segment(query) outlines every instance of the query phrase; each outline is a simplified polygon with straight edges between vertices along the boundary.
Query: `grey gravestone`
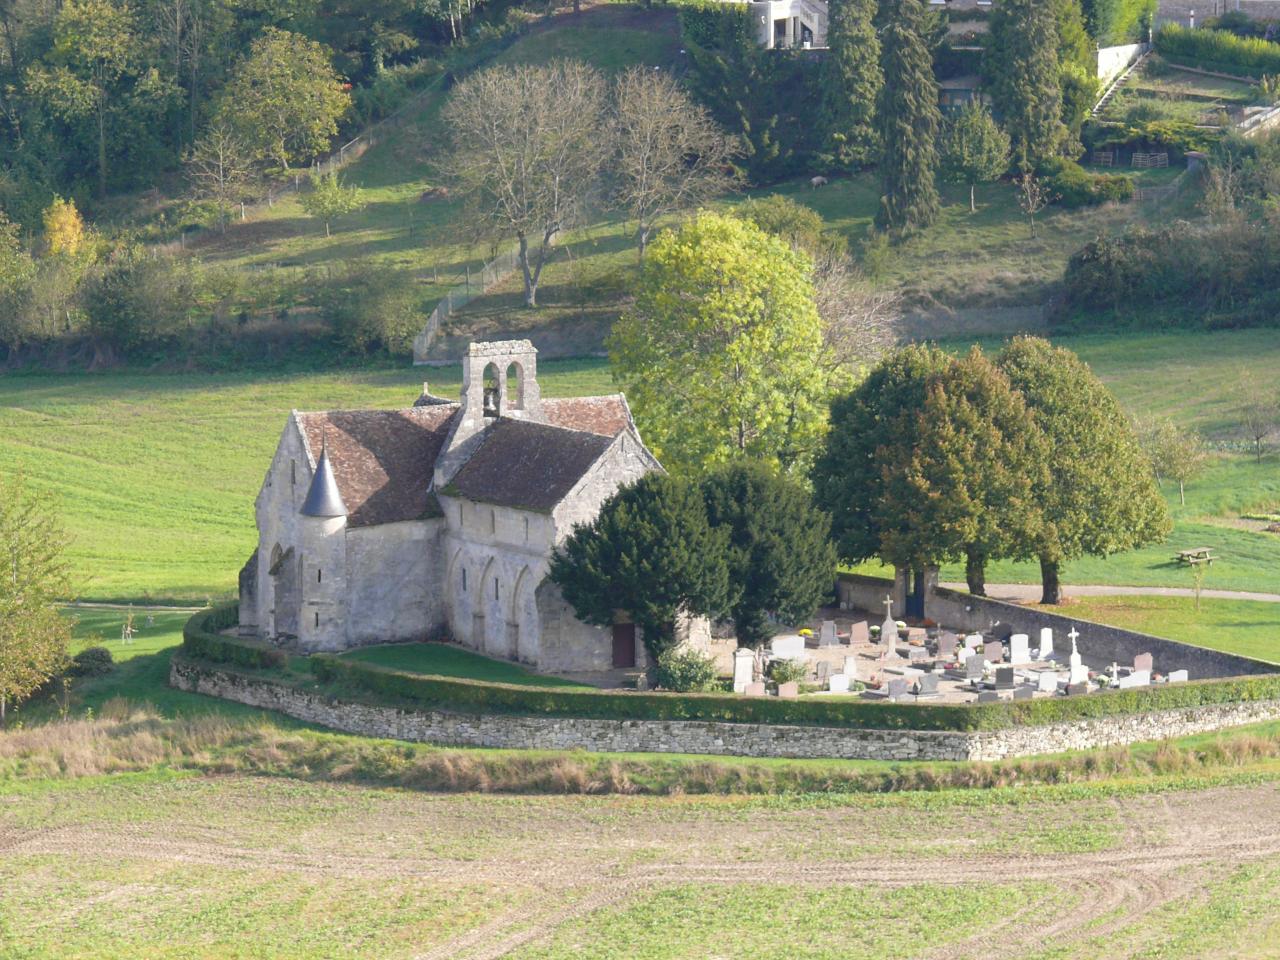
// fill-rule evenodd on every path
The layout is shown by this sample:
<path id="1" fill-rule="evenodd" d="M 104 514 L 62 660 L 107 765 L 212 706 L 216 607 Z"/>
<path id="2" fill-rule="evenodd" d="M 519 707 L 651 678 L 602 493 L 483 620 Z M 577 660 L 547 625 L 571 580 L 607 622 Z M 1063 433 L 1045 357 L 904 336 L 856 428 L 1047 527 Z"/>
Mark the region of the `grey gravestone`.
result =
<path id="1" fill-rule="evenodd" d="M 1014 671 L 1012 667 L 1001 667 L 996 669 L 995 677 L 996 675 L 995 685 L 997 690 L 1008 689 L 1013 689 L 1014 685 Z"/>
<path id="2" fill-rule="evenodd" d="M 938 693 L 938 685 L 939 679 L 937 674 L 930 673 L 919 677 L 917 695 L 923 697 L 936 696 Z"/>
<path id="3" fill-rule="evenodd" d="M 852 624 L 850 630 L 850 643 L 867 643 L 870 639 L 870 635 L 867 621 L 859 621 Z"/>
<path id="4" fill-rule="evenodd" d="M 1085 683 L 1072 683 L 1067 685 L 1066 690 L 1067 695 L 1070 696 L 1084 695 L 1088 693 L 1088 685 Z"/>
<path id="5" fill-rule="evenodd" d="M 820 629 L 818 647 L 827 647 L 836 645 L 838 642 L 835 622 L 831 620 L 824 620 Z"/>
<path id="6" fill-rule="evenodd" d="M 789 682 L 778 684 L 778 697 L 784 699 L 796 699 L 798 695 L 798 683 L 794 681 Z"/>
<path id="7" fill-rule="evenodd" d="M 996 642 L 989 642 L 985 644 L 983 651 L 983 656 L 988 662 L 995 663 L 1002 663 L 1004 659 L 1004 647 L 1002 643 Z"/>
<path id="8" fill-rule="evenodd" d="M 997 692 L 993 691 L 984 691 L 979 693 L 977 700 L 978 703 L 998 702 L 1000 698 Z"/>
<path id="9" fill-rule="evenodd" d="M 904 679 L 891 679 L 888 684 L 887 695 L 890 700 L 895 700 L 907 695 L 907 681 Z"/>
<path id="10" fill-rule="evenodd" d="M 1013 690 L 1013 700 L 1028 700 L 1033 699 L 1035 690 L 1030 686 L 1026 685 L 1022 685 Z"/>
<path id="11" fill-rule="evenodd" d="M 965 662 L 965 678 L 971 680 L 978 680 L 982 678 L 983 674 L 983 661 L 981 656 L 971 655 Z"/>
<path id="12" fill-rule="evenodd" d="M 911 661 L 922 661 L 928 659 L 928 653 L 925 648 L 913 645 L 908 648 L 908 659 Z"/>
<path id="13" fill-rule="evenodd" d="M 1134 656 L 1133 667 L 1135 672 L 1145 671 L 1150 672 L 1153 668 L 1153 656 L 1148 651 Z"/>
<path id="14" fill-rule="evenodd" d="M 955 634 L 949 633 L 944 633 L 940 635 L 938 642 L 938 657 L 950 659 L 955 655 L 957 644 L 957 638 Z"/>
<path id="15" fill-rule="evenodd" d="M 826 682 L 830 675 L 830 664 L 825 661 L 820 661 L 815 664 L 816 674 L 816 681 L 820 684 Z"/>

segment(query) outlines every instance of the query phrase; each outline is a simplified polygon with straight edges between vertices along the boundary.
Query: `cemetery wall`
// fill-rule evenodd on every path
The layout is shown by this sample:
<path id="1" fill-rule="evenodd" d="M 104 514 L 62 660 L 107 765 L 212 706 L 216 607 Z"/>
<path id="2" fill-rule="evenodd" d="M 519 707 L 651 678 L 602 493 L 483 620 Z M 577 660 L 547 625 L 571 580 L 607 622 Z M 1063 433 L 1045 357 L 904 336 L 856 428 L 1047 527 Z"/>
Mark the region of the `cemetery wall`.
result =
<path id="1" fill-rule="evenodd" d="M 531 749 L 577 749 L 598 752 L 652 752 L 735 756 L 896 760 L 992 760 L 1182 736 L 1280 718 L 1280 700 L 1260 700 L 1076 720 L 1044 726 L 968 732 L 851 729 L 774 724 L 668 720 L 625 720 L 468 714 L 426 710 L 410 710 L 341 701 L 272 680 L 178 658 L 171 660 L 170 684 L 175 688 L 223 698 L 353 734 L 449 746 Z"/>
<path id="2" fill-rule="evenodd" d="M 969 631 L 985 630 L 995 620 L 1036 638 L 1042 627 L 1054 629 L 1055 643 L 1065 650 L 1070 646 L 1065 636 L 1074 628 L 1080 632 L 1078 645 L 1084 660 L 1091 665 L 1112 663 L 1131 664 L 1136 654 L 1152 653 L 1156 671 L 1163 673 L 1184 668 L 1188 670 L 1191 680 L 1267 674 L 1279 671 L 1278 665 L 1138 632 L 1082 620 L 1062 615 L 938 587 L 926 598 L 925 615 L 950 629 Z M 881 610 L 884 595 L 892 590 L 892 580 L 848 574 L 841 574 L 838 587 L 840 601 L 850 606 L 871 611 Z"/>

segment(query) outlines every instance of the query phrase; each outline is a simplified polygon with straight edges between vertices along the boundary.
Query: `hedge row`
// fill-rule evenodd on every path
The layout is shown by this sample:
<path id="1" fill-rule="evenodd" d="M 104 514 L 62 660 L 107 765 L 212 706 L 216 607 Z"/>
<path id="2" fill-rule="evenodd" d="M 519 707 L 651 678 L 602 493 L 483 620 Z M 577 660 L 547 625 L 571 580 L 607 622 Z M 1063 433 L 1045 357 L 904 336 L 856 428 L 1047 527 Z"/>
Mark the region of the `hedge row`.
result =
<path id="1" fill-rule="evenodd" d="M 858 700 L 788 700 L 705 694 L 646 693 L 526 687 L 408 673 L 329 655 L 312 655 L 311 670 L 318 680 L 356 691 L 396 698 L 434 708 L 470 713 L 497 713 L 606 719 L 709 721 L 806 725 L 859 729 L 905 729 L 939 731 L 981 731 L 1208 705 L 1280 699 L 1280 674 L 1196 682 L 1075 697 L 976 705 L 921 704 Z"/>
<path id="2" fill-rule="evenodd" d="M 1172 61 L 1243 76 L 1274 75 L 1280 73 L 1280 44 L 1256 38 L 1241 37 L 1229 32 L 1218 30 L 1186 28 L 1178 24 L 1168 24 L 1160 30 L 1156 37 L 1156 48 L 1160 55 Z"/>
<path id="3" fill-rule="evenodd" d="M 284 652 L 242 639 L 224 635 L 219 632 L 237 624 L 239 619 L 238 604 L 234 602 L 196 613 L 183 628 L 183 650 L 191 658 L 255 669 L 272 669 L 287 666 L 287 656 Z"/>

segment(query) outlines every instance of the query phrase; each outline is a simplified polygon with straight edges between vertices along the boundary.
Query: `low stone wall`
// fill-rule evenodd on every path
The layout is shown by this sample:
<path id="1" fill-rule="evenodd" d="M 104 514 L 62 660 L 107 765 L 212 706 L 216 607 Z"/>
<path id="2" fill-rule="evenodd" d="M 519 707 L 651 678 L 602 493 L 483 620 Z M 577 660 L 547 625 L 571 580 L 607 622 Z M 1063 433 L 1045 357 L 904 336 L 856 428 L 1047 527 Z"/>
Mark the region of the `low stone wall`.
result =
<path id="1" fill-rule="evenodd" d="M 1280 701 L 1260 701 L 1199 707 L 993 731 L 962 732 L 858 730 L 816 727 L 688 721 L 613 720 L 456 714 L 430 710 L 412 711 L 338 701 L 287 685 L 173 657 L 169 683 L 178 689 L 219 697 L 353 734 L 449 746 L 694 754 L 760 757 L 902 760 L 992 760 L 1176 737 L 1280 718 Z"/>
<path id="2" fill-rule="evenodd" d="M 1135 655 L 1148 652 L 1153 655 L 1156 670 L 1164 674 L 1177 669 L 1187 669 L 1192 680 L 1275 673 L 1280 669 L 1277 665 L 1138 632 L 1082 620 L 1059 614 L 937 587 L 926 599 L 925 616 L 953 629 L 969 631 L 985 630 L 994 620 L 1010 625 L 1018 632 L 1027 633 L 1036 644 L 1041 627 L 1052 627 L 1058 649 L 1069 648 L 1068 633 L 1074 628 L 1080 632 L 1079 649 L 1086 662 L 1094 665 L 1111 663 L 1132 664 Z M 893 583 L 886 579 L 842 573 L 838 583 L 838 599 L 849 606 L 871 611 L 882 610 L 883 596 L 892 590 Z"/>

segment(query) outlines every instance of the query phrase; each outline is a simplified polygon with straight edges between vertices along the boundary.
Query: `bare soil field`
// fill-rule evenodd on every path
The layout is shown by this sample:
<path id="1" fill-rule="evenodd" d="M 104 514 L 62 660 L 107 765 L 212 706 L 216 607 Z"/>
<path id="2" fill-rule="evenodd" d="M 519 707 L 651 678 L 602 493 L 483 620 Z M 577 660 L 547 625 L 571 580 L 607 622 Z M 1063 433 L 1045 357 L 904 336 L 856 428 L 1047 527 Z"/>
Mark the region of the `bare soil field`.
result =
<path id="1" fill-rule="evenodd" d="M 687 957 L 1183 957 L 1274 956 L 1272 899 L 1280 884 L 1280 789 L 1269 783 L 1152 793 L 1072 788 L 812 799 L 446 796 L 252 778 L 123 776 L 28 787 L 0 799 L 0 957 L 418 957 L 422 958 Z"/>

